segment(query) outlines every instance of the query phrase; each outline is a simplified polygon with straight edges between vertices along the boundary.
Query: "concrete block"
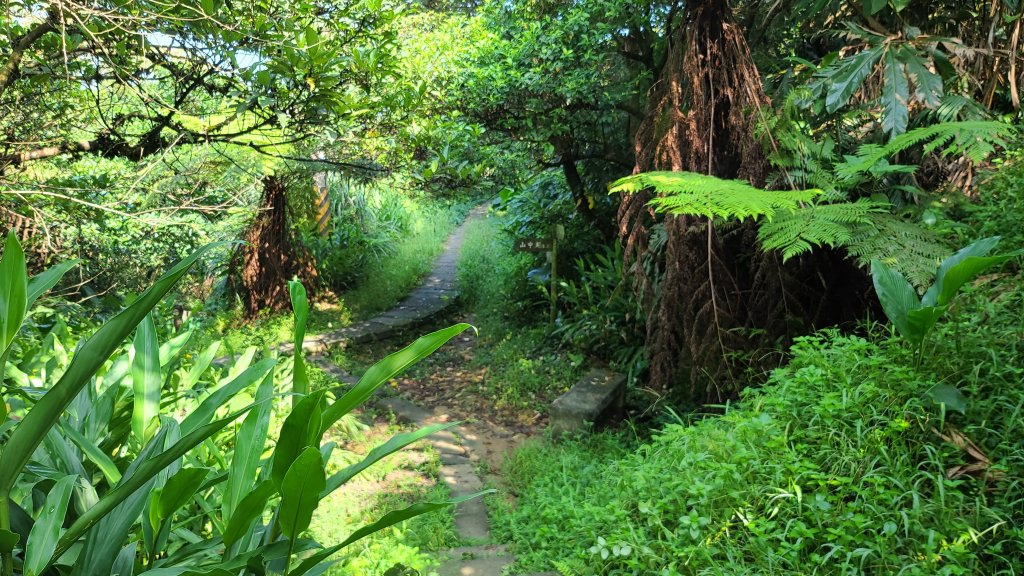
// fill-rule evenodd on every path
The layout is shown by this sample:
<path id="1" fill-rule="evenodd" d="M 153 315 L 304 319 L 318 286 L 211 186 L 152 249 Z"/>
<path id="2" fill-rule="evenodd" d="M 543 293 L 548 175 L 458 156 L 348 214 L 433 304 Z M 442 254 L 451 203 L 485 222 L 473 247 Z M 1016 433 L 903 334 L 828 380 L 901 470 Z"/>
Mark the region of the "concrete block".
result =
<path id="1" fill-rule="evenodd" d="M 602 425 L 619 416 L 623 407 L 627 379 L 624 375 L 602 370 L 596 369 L 590 371 L 568 391 L 553 402 L 550 411 L 550 426 L 556 435 L 586 430 L 588 423 Z"/>

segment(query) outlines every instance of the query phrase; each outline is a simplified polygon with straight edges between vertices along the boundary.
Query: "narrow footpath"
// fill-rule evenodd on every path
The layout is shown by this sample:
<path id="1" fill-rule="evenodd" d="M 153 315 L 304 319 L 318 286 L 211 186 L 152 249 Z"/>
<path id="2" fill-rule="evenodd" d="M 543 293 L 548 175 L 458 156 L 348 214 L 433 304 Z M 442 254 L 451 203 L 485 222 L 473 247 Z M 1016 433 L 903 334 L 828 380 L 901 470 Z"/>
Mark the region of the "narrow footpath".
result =
<path id="1" fill-rule="evenodd" d="M 309 360 L 339 380 L 352 383 L 359 380 L 331 363 L 325 353 L 332 347 L 346 343 L 356 344 L 385 339 L 427 322 L 453 308 L 457 298 L 457 265 L 467 225 L 474 220 L 485 217 L 487 205 L 474 208 L 448 239 L 441 256 L 436 260 L 431 272 L 413 292 L 395 307 L 375 317 L 331 333 L 311 336 L 303 342 L 303 349 L 310 354 Z M 486 505 L 482 497 L 460 504 L 455 512 L 455 525 L 463 546 L 449 550 L 440 551 L 441 563 L 437 570 L 439 576 L 498 576 L 515 560 L 504 544 L 493 542 Z M 441 464 L 439 475 L 454 497 L 475 493 L 484 488 L 484 483 L 477 472 L 477 464 L 483 456 L 490 441 L 463 425 L 430 436 L 427 440 L 440 456 Z M 420 427 L 449 420 L 449 416 L 418 405 L 400 396 L 377 399 L 377 404 L 390 410 L 400 419 Z"/>

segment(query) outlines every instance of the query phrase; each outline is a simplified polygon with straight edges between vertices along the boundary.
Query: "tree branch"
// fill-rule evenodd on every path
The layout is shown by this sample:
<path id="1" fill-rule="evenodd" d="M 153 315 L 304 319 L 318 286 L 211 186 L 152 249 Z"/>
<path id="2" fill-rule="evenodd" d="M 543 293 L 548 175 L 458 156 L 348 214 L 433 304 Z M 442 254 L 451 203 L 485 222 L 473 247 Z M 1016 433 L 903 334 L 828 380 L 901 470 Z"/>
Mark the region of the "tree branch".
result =
<path id="1" fill-rule="evenodd" d="M 26 51 L 37 41 L 43 36 L 54 29 L 54 19 L 48 15 L 47 19 L 39 23 L 30 30 L 15 43 L 7 60 L 0 69 L 0 96 L 2 96 L 5 90 L 17 76 L 18 69 Z"/>

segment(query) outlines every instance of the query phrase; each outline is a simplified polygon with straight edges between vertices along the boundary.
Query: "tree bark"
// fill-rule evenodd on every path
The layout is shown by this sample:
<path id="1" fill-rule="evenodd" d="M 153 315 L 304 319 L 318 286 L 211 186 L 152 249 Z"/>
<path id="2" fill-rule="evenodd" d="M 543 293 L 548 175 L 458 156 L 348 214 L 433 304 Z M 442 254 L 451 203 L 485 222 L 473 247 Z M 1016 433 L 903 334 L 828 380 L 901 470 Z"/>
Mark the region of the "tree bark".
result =
<path id="1" fill-rule="evenodd" d="M 44 35 L 55 29 L 54 19 L 49 14 L 46 19 L 36 25 L 14 43 L 14 46 L 6 61 L 0 69 L 0 98 L 8 87 L 17 77 L 20 65 L 26 52 Z"/>
<path id="2" fill-rule="evenodd" d="M 302 280 L 312 301 L 317 275 L 313 261 L 293 241 L 287 221 L 287 200 L 285 183 L 278 176 L 266 176 L 263 181 L 264 193 L 260 211 L 245 236 L 245 242 L 236 252 L 231 260 L 229 280 L 236 294 L 241 297 L 246 317 L 255 319 L 261 311 L 275 312 L 288 309 L 290 300 L 287 282 L 296 276 Z"/>

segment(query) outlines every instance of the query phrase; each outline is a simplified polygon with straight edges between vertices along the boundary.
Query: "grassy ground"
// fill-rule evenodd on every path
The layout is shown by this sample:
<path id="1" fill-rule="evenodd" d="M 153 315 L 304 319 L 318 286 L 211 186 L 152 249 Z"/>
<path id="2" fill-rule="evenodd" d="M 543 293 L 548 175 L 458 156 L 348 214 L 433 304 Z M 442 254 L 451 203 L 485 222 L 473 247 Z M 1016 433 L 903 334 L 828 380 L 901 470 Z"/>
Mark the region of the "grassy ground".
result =
<path id="1" fill-rule="evenodd" d="M 365 471 L 321 502 L 316 512 L 308 536 L 326 545 L 343 540 L 358 528 L 376 521 L 389 511 L 403 508 L 420 501 L 442 501 L 449 498 L 448 490 L 438 479 L 439 455 L 430 447 L 421 441 L 387 458 Z M 437 562 L 437 550 L 458 545 L 451 508 L 417 517 L 356 542 L 337 557 L 337 562 L 326 574 L 330 576 L 353 576 L 378 575 L 399 564 L 426 575 Z M 338 444 L 331 455 L 329 473 L 333 473 L 361 459 L 372 449 L 396 434 L 411 431 L 410 427 L 394 422 L 388 414 L 373 410 L 365 410 L 329 431 L 329 440 Z M 314 386 L 336 385 L 314 368 Z"/>
<path id="2" fill-rule="evenodd" d="M 309 314 L 308 334 L 322 333 L 345 327 L 354 322 L 368 318 L 395 305 L 417 285 L 421 278 L 429 272 L 434 261 L 443 249 L 444 242 L 465 215 L 474 202 L 446 203 L 419 200 L 410 209 L 411 219 L 408 235 L 397 241 L 392 251 L 370 267 L 354 288 L 337 296 L 315 302 Z M 222 340 L 227 351 L 239 353 L 249 346 L 266 349 L 290 340 L 293 325 L 290 313 L 262 316 L 254 320 L 245 320 L 237 309 L 218 312 L 200 321 L 201 332 L 189 345 L 196 349 L 202 349 L 216 339 Z"/>
<path id="3" fill-rule="evenodd" d="M 914 368 L 911 350 L 886 327 L 876 327 L 868 339 L 827 332 L 804 338 L 794 347 L 792 361 L 725 414 L 667 426 L 637 450 L 624 450 L 622 438 L 601 437 L 560 444 L 538 444 L 517 454 L 505 470 L 518 497 L 516 509 L 506 508 L 497 518 L 497 534 L 514 542 L 521 572 L 558 569 L 565 574 L 1017 574 L 1024 563 L 1024 418 L 1024 389 L 1019 385 L 1024 371 L 1024 296 L 1018 272 L 993 280 L 958 302 L 953 315 L 940 323 L 934 345 L 921 369 Z M 969 399 L 965 414 L 943 411 L 926 394 L 937 382 L 958 386 Z"/>

